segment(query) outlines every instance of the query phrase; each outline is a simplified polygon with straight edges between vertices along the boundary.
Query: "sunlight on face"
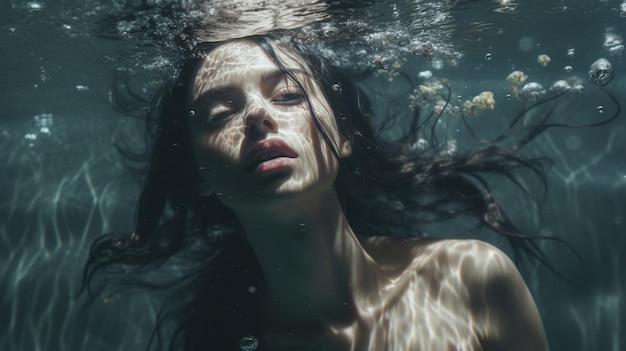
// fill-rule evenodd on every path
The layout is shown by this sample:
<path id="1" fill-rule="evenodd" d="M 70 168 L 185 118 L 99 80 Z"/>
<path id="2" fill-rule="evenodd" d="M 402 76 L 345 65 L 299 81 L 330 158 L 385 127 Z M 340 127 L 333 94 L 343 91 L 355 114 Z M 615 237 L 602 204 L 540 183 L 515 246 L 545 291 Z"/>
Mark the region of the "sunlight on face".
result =
<path id="1" fill-rule="evenodd" d="M 315 125 L 303 92 L 296 82 L 284 75 L 261 48 L 256 43 L 246 40 L 238 40 L 221 45 L 212 51 L 205 59 L 198 71 L 191 94 L 190 124 L 193 149 L 203 180 L 202 186 L 206 193 L 215 193 L 223 203 L 232 208 L 269 204 L 269 201 L 283 199 L 316 191 L 324 191 L 332 186 L 338 169 L 338 162 Z M 332 111 L 321 89 L 300 57 L 287 49 L 276 47 L 276 51 L 281 61 L 298 79 L 309 96 L 320 122 L 343 157 L 350 155 L 350 144 L 342 140 L 337 129 Z"/>

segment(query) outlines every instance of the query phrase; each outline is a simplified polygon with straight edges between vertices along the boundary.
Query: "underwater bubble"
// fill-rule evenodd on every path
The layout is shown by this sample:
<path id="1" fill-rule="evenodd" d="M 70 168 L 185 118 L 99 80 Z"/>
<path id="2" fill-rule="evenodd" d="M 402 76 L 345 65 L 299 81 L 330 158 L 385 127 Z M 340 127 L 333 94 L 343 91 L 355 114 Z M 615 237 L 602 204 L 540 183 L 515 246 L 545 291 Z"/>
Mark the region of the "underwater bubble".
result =
<path id="1" fill-rule="evenodd" d="M 425 139 L 421 138 L 417 140 L 412 146 L 413 149 L 421 151 L 427 149 L 429 146 L 429 142 Z"/>
<path id="2" fill-rule="evenodd" d="M 604 113 L 604 106 L 602 105 L 598 105 L 596 108 L 597 112 L 600 113 Z"/>
<path id="3" fill-rule="evenodd" d="M 253 351 L 257 349 L 259 342 L 254 336 L 248 335 L 243 337 L 239 340 L 239 347 L 241 351 Z"/>
<path id="4" fill-rule="evenodd" d="M 569 94 L 573 95 L 577 95 L 581 94 L 584 89 L 584 86 L 580 84 L 576 84 L 576 85 L 571 86 L 569 90 L 568 91 Z"/>
<path id="5" fill-rule="evenodd" d="M 341 89 L 341 85 L 338 83 L 336 83 L 331 86 L 333 87 L 331 87 L 334 92 L 339 92 L 343 89 Z"/>
<path id="6" fill-rule="evenodd" d="M 614 70 L 612 65 L 607 59 L 601 58 L 594 62 L 590 67 L 588 74 L 590 81 L 598 86 L 602 86 L 608 84 L 613 78 L 614 74 Z"/>
<path id="7" fill-rule="evenodd" d="M 43 8 L 43 6 L 41 3 L 33 1 L 26 3 L 27 8 L 31 9 L 32 10 L 39 10 Z"/>
<path id="8" fill-rule="evenodd" d="M 511 94 L 506 94 L 505 99 L 506 97 L 506 100 L 510 101 L 512 97 Z"/>
<path id="9" fill-rule="evenodd" d="M 573 67 L 568 65 L 569 66 L 566 66 L 563 68 L 564 72 L 569 73 L 573 71 Z"/>
<path id="10" fill-rule="evenodd" d="M 75 87 L 77 91 L 88 91 L 89 89 L 89 87 L 88 86 L 80 85 L 76 85 Z"/>
<path id="11" fill-rule="evenodd" d="M 53 122 L 53 116 L 52 114 L 44 113 L 46 114 L 42 114 L 34 116 L 35 124 L 38 127 L 48 127 L 52 126 Z"/>
<path id="12" fill-rule="evenodd" d="M 623 52 L 624 52 L 625 46 L 620 44 L 612 47 L 609 50 L 610 55 L 615 56 L 613 57 L 618 57 L 622 56 Z"/>
<path id="13" fill-rule="evenodd" d="M 195 114 L 195 110 L 189 110 L 188 113 L 189 116 L 194 116 Z"/>
<path id="14" fill-rule="evenodd" d="M 569 90 L 570 87 L 568 82 L 564 80 L 561 80 L 554 82 L 550 88 L 551 93 L 559 94 L 563 93 Z"/>
<path id="15" fill-rule="evenodd" d="M 618 35 L 613 33 L 607 33 L 606 32 L 604 41 L 603 46 L 607 51 L 611 48 L 622 44 L 622 40 L 621 36 Z"/>
<path id="16" fill-rule="evenodd" d="M 419 42 L 414 45 L 411 49 L 414 55 L 422 55 L 428 60 L 433 60 L 433 58 L 435 54 L 436 48 L 434 44 L 429 41 L 425 41 L 427 42 Z"/>
<path id="17" fill-rule="evenodd" d="M 37 135 L 33 133 L 28 133 L 24 135 L 24 138 L 27 140 L 33 141 L 37 139 Z"/>
<path id="18" fill-rule="evenodd" d="M 326 26 L 322 29 L 322 31 L 323 35 L 328 38 L 336 36 L 339 32 L 339 30 L 337 27 L 330 25 Z"/>
<path id="19" fill-rule="evenodd" d="M 411 39 L 409 35 L 405 33 L 400 32 L 395 34 L 394 38 L 398 46 L 403 47 L 405 47 L 409 45 L 411 41 Z"/>
<path id="20" fill-rule="evenodd" d="M 392 65 L 392 61 L 389 57 L 383 56 L 376 60 L 378 67 L 384 70 L 388 70 L 390 69 Z"/>
<path id="21" fill-rule="evenodd" d="M 620 5 L 620 16 L 622 17 L 626 17 L 626 1 L 624 2 Z"/>
<path id="22" fill-rule="evenodd" d="M 140 237 L 137 233 L 133 232 L 130 236 L 130 240 L 131 242 L 135 242 L 139 241 Z"/>
<path id="23" fill-rule="evenodd" d="M 248 289 L 249 293 L 253 293 L 252 294 L 256 293 L 257 289 L 255 286 L 250 286 Z"/>
<path id="24" fill-rule="evenodd" d="M 567 50 L 567 56 L 570 57 L 574 57 L 575 55 L 575 49 L 571 48 Z"/>
<path id="25" fill-rule="evenodd" d="M 492 55 L 491 53 L 487 53 L 485 56 L 485 60 L 489 60 L 488 61 L 492 60 Z"/>
<path id="26" fill-rule="evenodd" d="M 432 78 L 433 75 L 431 71 L 427 70 L 426 71 L 422 71 L 418 73 L 418 77 L 422 79 L 428 79 Z"/>
<path id="27" fill-rule="evenodd" d="M 545 95 L 546 91 L 541 84 L 534 82 L 530 82 L 525 85 L 519 92 L 519 96 L 526 100 L 531 101 L 535 101 L 541 98 Z"/>
<path id="28" fill-rule="evenodd" d="M 440 70 L 444 68 L 444 62 L 441 60 L 435 60 L 434 62 L 433 60 L 431 65 L 433 68 L 434 69 Z"/>
<path id="29" fill-rule="evenodd" d="M 537 63 L 545 67 L 546 66 L 550 63 L 551 59 L 548 55 L 544 54 L 540 54 L 537 58 Z"/>

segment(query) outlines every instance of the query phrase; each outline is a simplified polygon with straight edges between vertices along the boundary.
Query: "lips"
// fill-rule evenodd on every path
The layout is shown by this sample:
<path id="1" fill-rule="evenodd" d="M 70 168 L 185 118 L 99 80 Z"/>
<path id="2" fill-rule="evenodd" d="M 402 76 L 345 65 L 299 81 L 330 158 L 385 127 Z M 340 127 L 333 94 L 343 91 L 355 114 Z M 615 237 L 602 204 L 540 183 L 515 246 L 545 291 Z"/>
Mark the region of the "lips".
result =
<path id="1" fill-rule="evenodd" d="M 297 158 L 298 154 L 285 143 L 281 140 L 277 139 L 271 139 L 262 142 L 256 143 L 248 152 L 246 156 L 247 170 L 253 170 L 261 168 L 268 171 L 267 167 L 260 167 L 264 164 L 284 164 L 282 163 L 272 162 L 272 160 L 283 158 Z"/>

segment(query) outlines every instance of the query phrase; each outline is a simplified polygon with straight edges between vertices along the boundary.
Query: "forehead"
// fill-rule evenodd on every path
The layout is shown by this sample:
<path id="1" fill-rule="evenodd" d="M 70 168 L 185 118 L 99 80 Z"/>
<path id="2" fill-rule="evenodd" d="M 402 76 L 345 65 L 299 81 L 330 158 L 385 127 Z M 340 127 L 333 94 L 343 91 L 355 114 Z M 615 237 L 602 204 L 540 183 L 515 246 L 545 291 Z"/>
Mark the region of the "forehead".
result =
<path id="1" fill-rule="evenodd" d="M 192 96 L 194 100 L 203 92 L 216 86 L 227 84 L 234 84 L 248 82 L 254 82 L 253 77 L 278 68 L 265 51 L 255 42 L 248 40 L 237 40 L 221 45 L 210 52 L 203 61 L 196 75 Z M 294 68 L 309 71 L 306 66 L 303 59 L 293 51 L 280 46 L 274 46 L 274 50 L 282 63 L 288 68 Z"/>

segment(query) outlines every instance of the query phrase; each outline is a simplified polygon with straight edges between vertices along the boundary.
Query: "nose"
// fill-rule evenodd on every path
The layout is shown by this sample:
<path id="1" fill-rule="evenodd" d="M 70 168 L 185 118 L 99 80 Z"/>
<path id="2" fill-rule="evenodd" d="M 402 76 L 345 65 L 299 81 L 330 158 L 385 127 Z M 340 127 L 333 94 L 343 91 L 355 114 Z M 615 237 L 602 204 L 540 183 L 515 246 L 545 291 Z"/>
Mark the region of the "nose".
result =
<path id="1" fill-rule="evenodd" d="M 266 105 L 267 103 L 258 97 L 250 97 L 246 107 L 245 124 L 247 137 L 253 140 L 261 139 L 269 133 L 274 133 L 278 131 L 277 123 L 270 113 L 270 107 Z"/>

